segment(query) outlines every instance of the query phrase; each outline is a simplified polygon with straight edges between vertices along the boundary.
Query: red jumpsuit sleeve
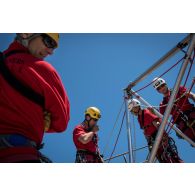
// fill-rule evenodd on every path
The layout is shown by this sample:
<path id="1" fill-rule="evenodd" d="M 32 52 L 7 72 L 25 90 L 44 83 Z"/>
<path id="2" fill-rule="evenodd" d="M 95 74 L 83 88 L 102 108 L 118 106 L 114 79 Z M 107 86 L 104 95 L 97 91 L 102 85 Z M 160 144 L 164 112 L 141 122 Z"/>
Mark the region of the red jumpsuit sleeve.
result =
<path id="1" fill-rule="evenodd" d="M 183 93 L 187 92 L 187 88 L 183 87 L 185 86 L 180 86 L 179 89 L 179 93 L 181 94 L 185 94 Z"/>
<path id="2" fill-rule="evenodd" d="M 158 116 L 157 116 L 153 114 L 148 110 L 145 110 L 144 115 L 144 124 L 147 125 L 151 124 L 153 121 L 158 119 Z"/>
<path id="3" fill-rule="evenodd" d="M 74 139 L 78 141 L 78 138 L 82 135 L 86 133 L 83 129 L 83 128 L 76 127 L 73 133 L 74 137 Z"/>
<path id="4" fill-rule="evenodd" d="M 67 127 L 70 117 L 70 106 L 68 97 L 65 88 L 64 88 L 61 80 L 55 69 L 48 63 L 44 61 L 39 61 L 34 68 L 30 69 L 32 75 L 33 73 L 34 75 L 35 76 L 31 78 L 37 78 L 36 83 L 41 86 L 41 88 L 43 95 L 45 99 L 45 110 L 51 113 L 51 124 L 50 129 L 46 132 L 60 132 L 64 131 Z"/>

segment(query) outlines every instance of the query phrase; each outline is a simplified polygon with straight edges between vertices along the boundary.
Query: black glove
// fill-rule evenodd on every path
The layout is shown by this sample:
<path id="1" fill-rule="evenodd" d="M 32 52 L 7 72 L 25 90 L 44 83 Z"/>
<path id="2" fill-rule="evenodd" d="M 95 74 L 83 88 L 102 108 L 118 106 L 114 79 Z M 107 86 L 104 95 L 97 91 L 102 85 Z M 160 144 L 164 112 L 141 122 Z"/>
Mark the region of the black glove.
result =
<path id="1" fill-rule="evenodd" d="M 176 131 L 176 135 L 179 139 L 183 139 L 182 135 L 181 137 Z"/>

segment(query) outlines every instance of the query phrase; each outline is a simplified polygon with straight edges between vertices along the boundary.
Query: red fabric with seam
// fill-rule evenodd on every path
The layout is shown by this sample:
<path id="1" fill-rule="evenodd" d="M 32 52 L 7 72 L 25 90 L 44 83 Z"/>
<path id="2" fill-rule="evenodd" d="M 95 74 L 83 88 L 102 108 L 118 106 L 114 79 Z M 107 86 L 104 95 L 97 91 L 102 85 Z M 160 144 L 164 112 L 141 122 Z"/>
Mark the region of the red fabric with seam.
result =
<path id="1" fill-rule="evenodd" d="M 148 109 L 144 109 L 142 113 L 143 114 L 144 111 L 144 121 L 142 121 L 142 116 L 143 115 L 138 115 L 138 121 L 140 125 L 140 126 L 144 126 L 151 125 L 145 129 L 144 130 L 144 135 L 149 136 L 150 136 L 157 131 L 156 127 L 151 123 L 155 120 L 159 120 L 160 121 L 159 117 L 151 113 Z"/>
<path id="2" fill-rule="evenodd" d="M 35 148 L 31 147 L 10 147 L 12 148 L 0 149 L 0 163 L 8 163 L 6 162 L 12 163 L 25 161 L 30 160 L 39 160 L 39 154 L 37 150 Z"/>
<path id="3" fill-rule="evenodd" d="M 77 149 L 81 149 L 90 151 L 92 152 L 96 152 L 98 148 L 97 147 L 97 143 L 94 143 L 94 141 L 91 141 L 86 144 L 82 144 L 78 139 L 80 136 L 86 133 L 87 133 L 87 132 L 82 125 L 77 125 L 74 130 L 73 133 L 73 140 L 75 145 Z"/>
<path id="4" fill-rule="evenodd" d="M 183 111 L 185 111 L 191 109 L 192 106 L 191 105 L 188 98 L 187 99 L 186 98 L 187 93 L 186 95 L 183 96 L 179 101 L 175 102 L 175 105 L 177 105 L 177 107 Z M 171 94 L 168 96 L 163 98 L 164 102 L 163 100 L 160 104 L 160 113 L 163 114 L 164 114 L 165 110 L 166 110 L 166 106 L 163 106 L 169 103 L 168 102 L 170 98 Z M 176 96 L 176 99 L 180 98 L 183 94 L 187 92 L 187 88 L 186 88 L 182 86 L 180 86 L 178 92 Z M 171 111 L 171 113 L 173 116 L 174 118 L 175 114 L 175 110 L 174 107 Z M 184 102 L 184 101 L 186 102 L 185 103 L 184 106 L 182 106 Z M 186 100 L 185 99 L 187 100 L 185 101 Z"/>

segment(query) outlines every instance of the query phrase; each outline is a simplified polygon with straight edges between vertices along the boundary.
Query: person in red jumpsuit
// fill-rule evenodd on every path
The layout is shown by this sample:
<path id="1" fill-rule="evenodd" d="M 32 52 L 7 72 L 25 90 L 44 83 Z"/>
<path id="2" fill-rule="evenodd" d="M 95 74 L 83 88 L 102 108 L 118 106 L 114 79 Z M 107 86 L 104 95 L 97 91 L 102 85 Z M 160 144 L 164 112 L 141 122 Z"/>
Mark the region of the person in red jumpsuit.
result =
<path id="1" fill-rule="evenodd" d="M 135 99 L 131 99 L 128 103 L 128 108 L 130 112 L 138 117 L 138 121 L 140 125 L 140 128 L 143 129 L 145 137 L 147 141 L 150 152 L 151 150 L 153 145 L 161 122 L 161 119 L 157 116 L 152 113 L 149 109 L 141 109 L 140 103 L 139 101 Z M 164 134 L 156 156 L 159 162 L 162 163 L 181 163 L 183 162 L 180 158 L 177 151 L 177 148 L 173 139 L 170 137 L 168 135 L 165 131 Z"/>
<path id="2" fill-rule="evenodd" d="M 98 121 L 101 117 L 100 111 L 98 108 L 94 107 L 90 107 L 86 109 L 85 113 L 85 117 L 84 121 L 80 124 L 76 126 L 73 132 L 73 140 L 75 145 L 77 149 L 76 158 L 75 162 L 78 163 L 103 163 L 103 159 L 100 153 L 98 145 L 98 137 L 97 133 L 99 130 L 99 128 L 97 124 Z"/>
<path id="3" fill-rule="evenodd" d="M 173 123 L 187 136 L 193 141 L 195 142 L 195 109 L 194 104 L 190 103 L 189 99 L 195 101 L 195 94 L 191 92 L 189 93 L 185 87 L 181 86 L 180 86 L 172 109 L 171 114 L 173 118 Z M 153 86 L 157 91 L 163 95 L 163 100 L 160 104 L 160 113 L 164 115 L 165 110 L 170 98 L 172 90 L 168 88 L 168 87 L 164 79 L 160 78 L 155 78 L 153 81 Z M 178 134 L 176 135 L 180 138 L 181 138 Z"/>
<path id="4" fill-rule="evenodd" d="M 52 55 L 54 50 L 58 47 L 59 35 L 58 33 L 21 33 L 16 35 L 15 39 L 8 48 L 8 49 L 3 52 L 4 59 L 0 65 L 1 66 L 4 64 L 7 68 L 17 80 L 35 93 L 42 97 L 42 104 L 38 104 L 30 98 L 25 96 L 5 79 L 0 72 L 0 153 L 0 162 L 41 162 L 40 158 L 42 156 L 38 150 L 41 146 L 43 138 L 45 132 L 49 133 L 62 132 L 66 130 L 70 116 L 70 109 L 69 100 L 65 89 L 59 75 L 52 65 L 45 61 L 43 59 L 49 55 Z M 29 97 L 33 96 L 32 94 L 28 94 Z"/>

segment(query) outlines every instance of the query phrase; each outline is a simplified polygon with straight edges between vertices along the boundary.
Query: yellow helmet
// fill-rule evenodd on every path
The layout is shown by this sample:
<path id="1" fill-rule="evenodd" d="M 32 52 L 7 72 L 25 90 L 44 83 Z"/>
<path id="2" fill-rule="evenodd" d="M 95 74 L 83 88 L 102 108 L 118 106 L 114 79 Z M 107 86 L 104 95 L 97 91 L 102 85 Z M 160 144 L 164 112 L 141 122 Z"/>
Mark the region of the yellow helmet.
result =
<path id="1" fill-rule="evenodd" d="M 44 33 L 50 37 L 56 42 L 56 43 L 58 47 L 59 41 L 59 33 Z"/>
<path id="2" fill-rule="evenodd" d="M 90 107 L 86 109 L 85 114 L 85 115 L 89 115 L 90 117 L 98 120 L 101 118 L 101 114 L 99 109 L 95 107 Z"/>
<path id="3" fill-rule="evenodd" d="M 35 38 L 36 37 L 41 35 L 44 34 L 48 36 L 54 40 L 58 48 L 59 42 L 59 33 L 26 33 L 27 35 L 27 37 L 25 38 L 20 35 L 24 33 L 16 33 L 17 37 L 16 35 L 16 39 L 20 42 L 26 47 L 28 47 L 29 41 Z"/>

